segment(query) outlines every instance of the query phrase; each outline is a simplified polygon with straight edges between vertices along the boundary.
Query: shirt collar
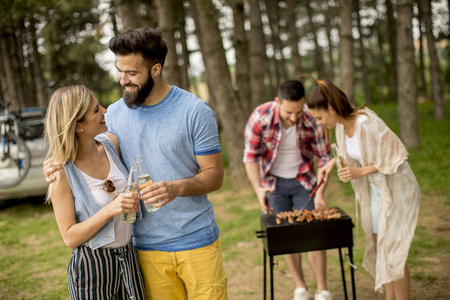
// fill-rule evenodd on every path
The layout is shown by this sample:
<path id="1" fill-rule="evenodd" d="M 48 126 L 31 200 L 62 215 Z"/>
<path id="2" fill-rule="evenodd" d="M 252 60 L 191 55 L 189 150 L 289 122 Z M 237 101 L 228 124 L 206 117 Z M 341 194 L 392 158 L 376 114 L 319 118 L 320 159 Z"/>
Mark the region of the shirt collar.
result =
<path id="1" fill-rule="evenodd" d="M 275 108 L 274 111 L 273 122 L 274 124 L 278 124 L 280 123 L 279 108 L 279 107 L 275 101 L 273 101 L 274 103 Z"/>

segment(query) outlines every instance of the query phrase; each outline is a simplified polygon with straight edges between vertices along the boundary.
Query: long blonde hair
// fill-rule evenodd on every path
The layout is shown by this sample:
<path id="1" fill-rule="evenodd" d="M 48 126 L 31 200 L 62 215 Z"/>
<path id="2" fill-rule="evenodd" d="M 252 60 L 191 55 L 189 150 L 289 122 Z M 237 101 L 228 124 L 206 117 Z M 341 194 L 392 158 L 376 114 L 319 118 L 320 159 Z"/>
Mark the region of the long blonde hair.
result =
<path id="1" fill-rule="evenodd" d="M 45 129 L 45 134 L 49 147 L 48 156 L 53 158 L 53 164 L 65 164 L 67 160 L 75 161 L 78 147 L 78 142 L 75 134 L 76 122 L 82 122 L 91 105 L 91 101 L 94 96 L 92 92 L 86 87 L 81 85 L 70 86 L 62 87 L 54 91 L 50 99 L 46 116 Z"/>
<path id="2" fill-rule="evenodd" d="M 45 124 L 45 135 L 48 145 L 48 152 L 47 156 L 52 158 L 55 165 L 65 165 L 68 160 L 75 161 L 78 147 L 78 141 L 75 133 L 76 123 L 83 121 L 85 116 L 91 105 L 91 101 L 94 96 L 92 92 L 86 87 L 82 85 L 73 85 L 59 88 L 52 93 L 47 110 Z M 52 184 L 50 184 L 46 198 L 46 202 L 50 203 Z M 56 182 L 59 180 L 59 176 L 55 172 Z"/>

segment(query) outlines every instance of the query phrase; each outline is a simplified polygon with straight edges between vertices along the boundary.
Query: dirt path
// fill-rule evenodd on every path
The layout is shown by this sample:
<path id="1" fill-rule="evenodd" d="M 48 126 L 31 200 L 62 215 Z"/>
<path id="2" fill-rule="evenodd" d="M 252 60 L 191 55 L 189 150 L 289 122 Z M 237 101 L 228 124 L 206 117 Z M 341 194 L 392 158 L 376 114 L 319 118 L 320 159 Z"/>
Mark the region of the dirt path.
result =
<path id="1" fill-rule="evenodd" d="M 229 299 L 236 300 L 263 299 L 263 276 L 262 245 L 260 240 L 256 238 L 248 241 L 243 241 L 233 246 L 232 250 L 239 253 L 238 257 L 231 262 L 224 262 L 225 268 L 228 275 L 228 287 Z M 450 251 L 448 250 L 438 255 L 424 258 L 424 266 L 413 266 L 410 270 L 412 276 L 411 285 L 411 299 L 450 299 Z M 445 195 L 423 195 L 419 218 L 418 227 L 446 241 L 450 241 L 450 205 L 445 205 Z M 273 258 L 277 263 L 274 269 L 275 299 L 280 300 L 290 300 L 295 286 L 281 255 Z M 340 271 L 338 250 L 327 250 L 327 277 L 328 288 L 332 293 L 335 300 L 345 299 Z M 359 265 L 355 275 L 357 298 L 370 300 L 385 299 L 384 295 L 377 293 L 373 291 L 374 281 L 370 275 Z M 211 195 L 211 199 L 215 206 L 217 218 L 228 218 L 221 208 L 221 201 L 224 196 L 219 193 Z M 347 211 L 355 222 L 353 200 L 353 196 L 339 197 L 340 207 L 350 207 Z M 310 285 L 314 285 L 314 279 L 307 261 L 306 254 L 302 254 L 306 282 Z M 338 185 L 334 184 L 329 186 L 327 190 L 327 199 L 330 199 L 329 195 L 339 195 L 340 189 Z M 363 238 L 355 242 L 354 253 L 362 257 L 363 245 Z M 350 273 L 346 265 L 347 292 L 351 300 Z M 239 192 L 243 194 L 254 193 L 250 188 Z M 270 289 L 268 277 L 267 282 L 267 288 Z M 250 207 L 254 207 L 253 204 L 246 204 Z M 268 293 L 266 298 L 271 299 Z"/>

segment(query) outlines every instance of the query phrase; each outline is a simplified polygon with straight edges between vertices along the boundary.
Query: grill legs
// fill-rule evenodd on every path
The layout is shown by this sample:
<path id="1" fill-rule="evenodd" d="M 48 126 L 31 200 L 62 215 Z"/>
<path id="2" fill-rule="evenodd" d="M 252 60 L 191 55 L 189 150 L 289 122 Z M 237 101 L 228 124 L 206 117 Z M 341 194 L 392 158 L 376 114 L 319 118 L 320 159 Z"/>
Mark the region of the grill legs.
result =
<path id="1" fill-rule="evenodd" d="M 266 270 L 266 257 L 267 257 L 265 248 L 263 246 L 263 265 L 264 263 L 263 272 L 263 280 L 264 284 L 263 291 L 263 299 L 266 300 L 266 277 L 267 279 Z"/>
<path id="2" fill-rule="evenodd" d="M 269 257 L 270 269 L 270 282 L 271 296 L 271 300 L 274 300 L 274 291 L 273 274 L 273 264 L 274 266 L 273 260 L 273 256 L 271 256 Z"/>
<path id="3" fill-rule="evenodd" d="M 348 247 L 349 252 L 350 268 L 351 278 L 352 292 L 352 296 L 353 300 L 356 300 L 356 294 L 355 283 L 353 263 L 353 254 L 352 247 Z M 267 253 L 264 247 L 263 248 L 263 299 L 266 300 L 267 289 L 266 285 L 267 281 Z M 342 248 L 338 248 L 340 261 L 341 270 L 343 286 L 344 291 L 345 299 L 348 300 L 345 275 L 342 253 Z M 270 288 L 271 300 L 274 300 L 274 293 L 273 272 L 273 265 L 274 267 L 273 259 L 273 255 L 269 255 L 270 279 Z"/>
<path id="4" fill-rule="evenodd" d="M 263 248 L 263 266 L 264 264 L 263 271 L 263 299 L 266 300 L 267 289 L 266 285 L 267 279 L 267 253 L 264 247 Z M 273 275 L 273 267 L 274 263 L 273 262 L 273 256 L 269 256 L 270 274 L 270 288 L 271 300 L 274 300 L 274 294 Z"/>
<path id="5" fill-rule="evenodd" d="M 349 251 L 349 257 L 351 265 L 350 266 L 351 273 L 352 291 L 353 300 L 356 300 L 356 293 L 355 284 L 354 271 L 353 260 L 353 256 L 352 247 L 348 247 Z"/>
<path id="6" fill-rule="evenodd" d="M 342 253 L 341 248 L 338 249 L 339 253 L 340 262 L 342 278 L 343 283 L 343 287 L 344 291 L 345 299 L 348 300 L 347 289 L 346 284 L 345 273 L 343 263 Z"/>

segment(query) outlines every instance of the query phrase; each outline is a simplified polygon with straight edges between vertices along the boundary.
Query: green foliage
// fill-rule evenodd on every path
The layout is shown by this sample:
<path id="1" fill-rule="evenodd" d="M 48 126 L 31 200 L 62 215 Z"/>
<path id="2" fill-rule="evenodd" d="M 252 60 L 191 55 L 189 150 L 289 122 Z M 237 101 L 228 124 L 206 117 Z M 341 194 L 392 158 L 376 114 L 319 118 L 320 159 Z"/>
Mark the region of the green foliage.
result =
<path id="1" fill-rule="evenodd" d="M 430 262 L 429 257 L 436 257 L 444 254 L 445 253 L 448 255 L 450 252 L 449 247 L 450 243 L 448 239 L 445 239 L 434 234 L 428 229 L 421 226 L 417 226 L 414 239 L 411 246 L 408 258 L 408 264 L 412 267 L 422 267 L 426 269 L 426 267 Z M 436 279 L 434 276 L 430 276 L 419 273 L 413 275 L 418 277 L 418 279 L 426 281 L 432 281 Z"/>
<path id="2" fill-rule="evenodd" d="M 440 192 L 449 195 L 450 188 L 447 184 L 450 177 L 450 162 L 448 158 L 450 155 L 450 138 L 449 134 L 450 120 L 447 113 L 445 120 L 438 122 L 434 120 L 434 106 L 432 102 L 426 102 L 418 105 L 419 123 L 419 130 L 421 142 L 421 146 L 417 148 L 410 148 L 408 161 L 419 183 L 422 193 Z M 395 133 L 399 136 L 398 114 L 396 105 L 389 105 L 372 107 L 377 113 Z M 450 112 L 450 102 L 446 101 L 445 106 L 446 111 Z"/>
<path id="3" fill-rule="evenodd" d="M 432 283 L 437 280 L 437 276 L 427 275 L 423 272 L 418 272 L 413 274 L 412 274 L 411 278 L 414 280 L 418 280 L 423 282 L 426 283 Z"/>
<path id="4" fill-rule="evenodd" d="M 23 40 L 24 45 L 23 49 L 24 69 L 28 71 L 26 86 L 32 86 L 33 76 L 28 67 L 34 63 L 30 48 L 31 40 L 29 32 L 34 32 L 37 38 L 38 49 L 40 56 L 40 68 L 45 82 L 56 81 L 61 85 L 72 84 L 84 84 L 93 90 L 99 98 L 114 96 L 114 102 L 120 97 L 120 89 L 116 81 L 107 70 L 103 69 L 96 60 L 96 56 L 104 51 L 110 51 L 100 41 L 103 26 L 100 22 L 100 13 L 97 0 L 78 0 L 74 1 L 52 0 L 37 1 L 33 0 L 18 0 L 12 1 L 2 0 L 0 6 L 0 29 L 10 37 L 14 36 Z M 112 100 L 103 102 L 109 104 Z M 31 24 L 36 23 L 35 29 Z"/>
<path id="5" fill-rule="evenodd" d="M 57 229 L 51 206 L 41 206 L 22 205 L 1 211 L 0 234 L 1 253 L 0 266 L 0 293 L 3 299 L 67 299 L 67 284 L 65 272 L 72 251 L 64 245 Z"/>
<path id="6" fill-rule="evenodd" d="M 100 42 L 100 36 L 101 26 L 99 16 L 99 12 L 95 8 L 95 3 L 91 1 L 79 1 L 73 2 L 59 1 L 48 10 L 47 15 L 48 22 L 41 33 L 45 43 L 45 50 L 43 54 L 50 64 L 49 77 L 58 80 L 59 83 L 64 84 L 82 83 L 86 85 L 97 93 L 101 99 L 104 94 L 109 94 L 111 90 L 118 89 L 118 85 L 114 81 L 107 71 L 101 68 L 95 60 L 97 54 L 107 50 Z"/>
<path id="7" fill-rule="evenodd" d="M 254 203 L 255 199 L 253 196 L 242 197 L 228 196 L 224 201 L 226 204 L 225 214 L 231 217 L 217 220 L 221 232 L 220 236 L 223 249 L 224 261 L 235 260 L 240 252 L 234 248 L 239 242 L 252 240 L 255 236 L 255 231 L 259 230 L 260 225 L 259 222 L 259 217 L 262 213 L 258 206 L 253 209 L 245 210 L 241 208 L 246 204 Z"/>
<path id="8" fill-rule="evenodd" d="M 222 157 L 224 168 L 228 168 L 229 167 L 229 163 L 227 154 L 227 150 L 225 138 L 225 134 L 224 134 L 223 130 L 219 133 L 220 137 L 220 141 L 221 147 Z"/>

